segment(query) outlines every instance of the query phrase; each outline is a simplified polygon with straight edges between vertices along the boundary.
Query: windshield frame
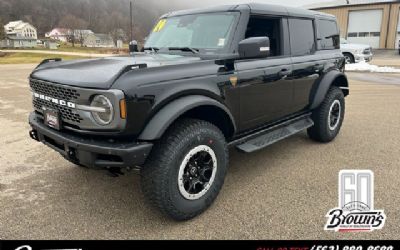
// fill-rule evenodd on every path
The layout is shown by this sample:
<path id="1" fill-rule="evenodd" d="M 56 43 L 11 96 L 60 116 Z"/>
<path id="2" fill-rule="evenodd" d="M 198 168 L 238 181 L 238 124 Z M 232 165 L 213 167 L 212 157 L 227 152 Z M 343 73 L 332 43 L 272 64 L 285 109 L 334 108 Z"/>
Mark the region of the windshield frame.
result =
<path id="1" fill-rule="evenodd" d="M 156 50 L 152 49 L 145 50 L 155 53 L 177 54 L 197 56 L 206 55 L 213 55 L 224 54 L 228 53 L 232 51 L 232 42 L 236 32 L 240 19 L 242 12 L 237 10 L 233 10 L 231 11 L 218 11 L 197 13 L 193 13 L 178 15 L 164 15 L 159 18 L 153 27 L 149 35 L 144 44 L 144 49 L 149 48 L 155 48 L 150 46 L 147 42 L 153 32 L 154 27 L 157 25 L 160 20 L 185 16 L 196 15 L 196 16 L 212 14 L 219 14 L 230 13 L 234 16 L 231 26 L 228 31 L 228 36 L 225 38 L 227 42 L 223 47 L 217 48 L 193 48 L 199 51 L 196 53 L 191 52 L 193 51 L 187 50 L 183 51 L 179 50 L 169 50 L 168 47 L 161 47 Z"/>

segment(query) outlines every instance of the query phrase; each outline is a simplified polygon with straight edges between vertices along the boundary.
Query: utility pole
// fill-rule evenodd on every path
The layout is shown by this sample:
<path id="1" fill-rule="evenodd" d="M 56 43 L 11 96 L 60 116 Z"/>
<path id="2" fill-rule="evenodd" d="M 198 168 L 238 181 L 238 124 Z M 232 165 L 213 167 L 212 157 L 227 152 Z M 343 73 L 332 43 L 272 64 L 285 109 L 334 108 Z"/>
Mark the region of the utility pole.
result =
<path id="1" fill-rule="evenodd" d="M 130 2 L 130 41 L 134 40 L 133 39 L 133 5 L 131 0 Z"/>

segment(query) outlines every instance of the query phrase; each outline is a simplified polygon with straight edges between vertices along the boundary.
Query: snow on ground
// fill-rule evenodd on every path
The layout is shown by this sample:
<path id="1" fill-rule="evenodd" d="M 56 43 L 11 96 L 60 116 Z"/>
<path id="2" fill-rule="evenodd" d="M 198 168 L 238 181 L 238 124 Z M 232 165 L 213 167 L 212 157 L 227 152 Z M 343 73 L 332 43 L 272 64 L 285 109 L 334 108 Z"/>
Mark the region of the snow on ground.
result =
<path id="1" fill-rule="evenodd" d="M 360 61 L 362 62 L 351 64 L 346 64 L 345 66 L 345 70 L 348 71 L 364 71 L 382 73 L 400 73 L 400 69 L 392 67 L 386 66 L 380 67 L 382 66 L 372 65 L 364 61 Z"/>

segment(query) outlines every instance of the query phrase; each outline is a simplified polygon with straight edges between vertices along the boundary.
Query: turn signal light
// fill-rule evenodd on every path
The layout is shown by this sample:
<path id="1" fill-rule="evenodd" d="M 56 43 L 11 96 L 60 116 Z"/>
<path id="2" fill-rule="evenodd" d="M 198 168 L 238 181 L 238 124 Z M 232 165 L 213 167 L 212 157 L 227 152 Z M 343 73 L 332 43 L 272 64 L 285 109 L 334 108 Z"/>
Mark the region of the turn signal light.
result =
<path id="1" fill-rule="evenodd" d="M 126 101 L 125 99 L 121 99 L 119 103 L 120 105 L 120 116 L 122 119 L 126 119 L 127 116 Z"/>

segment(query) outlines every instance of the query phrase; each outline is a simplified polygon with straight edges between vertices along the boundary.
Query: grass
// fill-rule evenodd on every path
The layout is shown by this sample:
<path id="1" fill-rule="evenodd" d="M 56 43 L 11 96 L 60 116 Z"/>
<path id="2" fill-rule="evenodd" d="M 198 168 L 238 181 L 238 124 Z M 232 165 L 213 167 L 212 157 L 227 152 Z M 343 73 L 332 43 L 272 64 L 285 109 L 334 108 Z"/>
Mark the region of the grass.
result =
<path id="1" fill-rule="evenodd" d="M 84 59 L 87 57 L 75 56 L 64 55 L 50 54 L 28 53 L 19 52 L 17 53 L 0 53 L 0 64 L 19 64 L 40 63 L 42 60 L 52 58 L 62 58 L 63 60 Z"/>
<path id="2" fill-rule="evenodd" d="M 69 44 L 61 44 L 57 51 L 73 52 L 90 53 L 97 53 L 106 54 L 108 51 L 112 51 L 114 49 L 106 48 L 96 48 L 86 47 L 82 47 L 78 44 L 75 44 L 75 47 L 71 47 L 73 46 Z"/>

